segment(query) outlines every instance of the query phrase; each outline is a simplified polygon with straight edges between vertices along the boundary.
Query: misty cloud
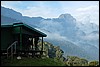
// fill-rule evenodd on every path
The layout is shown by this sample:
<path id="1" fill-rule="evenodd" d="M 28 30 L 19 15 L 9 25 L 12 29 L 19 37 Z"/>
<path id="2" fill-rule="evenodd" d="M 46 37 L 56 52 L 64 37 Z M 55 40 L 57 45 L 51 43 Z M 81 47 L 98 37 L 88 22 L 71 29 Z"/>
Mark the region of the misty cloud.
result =
<path id="1" fill-rule="evenodd" d="M 93 41 L 94 40 L 98 40 L 99 38 L 99 34 L 94 34 L 96 35 L 89 34 L 91 35 L 88 35 L 81 37 L 83 40 Z"/>
<path id="2" fill-rule="evenodd" d="M 40 24 L 40 28 L 41 26 L 43 30 L 44 29 L 54 33 L 57 33 L 62 34 L 60 32 L 64 31 L 63 30 L 62 24 L 58 22 L 55 22 L 51 20 L 47 21 L 48 20 L 43 20 Z"/>

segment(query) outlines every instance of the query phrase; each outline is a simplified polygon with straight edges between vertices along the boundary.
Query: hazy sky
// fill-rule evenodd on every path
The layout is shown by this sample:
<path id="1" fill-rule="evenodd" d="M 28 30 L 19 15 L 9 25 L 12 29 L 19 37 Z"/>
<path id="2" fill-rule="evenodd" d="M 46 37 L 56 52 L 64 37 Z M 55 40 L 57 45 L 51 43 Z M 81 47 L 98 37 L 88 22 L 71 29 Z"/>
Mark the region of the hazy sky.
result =
<path id="1" fill-rule="evenodd" d="M 18 12 L 22 13 L 23 16 L 35 17 L 40 16 L 44 18 L 55 18 L 59 17 L 59 15 L 67 13 L 71 14 L 73 17 L 77 19 L 77 21 L 82 21 L 87 18 L 89 18 L 90 22 L 95 23 L 99 25 L 99 1 L 1 1 L 1 6 L 2 6 L 16 10 Z"/>

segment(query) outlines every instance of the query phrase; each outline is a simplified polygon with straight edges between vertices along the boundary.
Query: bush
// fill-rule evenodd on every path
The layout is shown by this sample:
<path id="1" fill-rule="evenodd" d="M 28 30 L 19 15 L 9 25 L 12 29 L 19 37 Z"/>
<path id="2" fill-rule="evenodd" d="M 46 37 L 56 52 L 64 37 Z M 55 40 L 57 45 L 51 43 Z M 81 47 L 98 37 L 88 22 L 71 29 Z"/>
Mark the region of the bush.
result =
<path id="1" fill-rule="evenodd" d="M 99 66 L 99 61 L 91 61 L 90 63 L 89 61 L 89 66 Z"/>

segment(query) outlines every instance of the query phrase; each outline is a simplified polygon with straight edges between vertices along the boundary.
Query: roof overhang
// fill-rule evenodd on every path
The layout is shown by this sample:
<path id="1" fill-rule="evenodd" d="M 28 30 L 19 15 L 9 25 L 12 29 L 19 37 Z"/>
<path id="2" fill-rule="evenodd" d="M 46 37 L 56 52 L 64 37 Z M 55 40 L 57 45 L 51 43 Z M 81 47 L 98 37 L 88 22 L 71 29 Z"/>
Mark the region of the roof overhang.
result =
<path id="1" fill-rule="evenodd" d="M 24 28 L 28 30 L 34 34 L 34 32 L 40 36 L 42 37 L 46 37 L 47 35 L 40 31 L 39 31 L 32 27 L 26 24 L 21 22 L 22 23 L 13 23 L 13 25 L 1 25 L 2 28 L 10 27 L 14 28 L 18 27 L 22 27 L 24 30 Z"/>

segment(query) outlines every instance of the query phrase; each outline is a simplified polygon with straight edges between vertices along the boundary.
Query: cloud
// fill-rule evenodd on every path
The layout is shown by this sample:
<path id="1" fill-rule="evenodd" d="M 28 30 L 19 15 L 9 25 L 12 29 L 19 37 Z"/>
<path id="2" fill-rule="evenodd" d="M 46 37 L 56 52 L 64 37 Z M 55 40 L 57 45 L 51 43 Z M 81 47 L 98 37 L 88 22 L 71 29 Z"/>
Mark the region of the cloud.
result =
<path id="1" fill-rule="evenodd" d="M 22 14 L 22 15 L 26 16 L 35 17 L 40 16 L 44 18 L 53 18 L 58 16 L 58 13 L 60 13 L 60 10 L 57 8 L 53 9 L 55 8 L 51 8 L 44 6 L 34 6 L 32 7 L 27 7 L 27 9 L 23 11 L 24 10 L 20 10 L 20 11 Z"/>
<path id="2" fill-rule="evenodd" d="M 94 34 L 96 35 L 87 35 L 83 37 L 81 37 L 84 41 L 98 48 L 99 48 L 99 34 Z"/>
<path id="3" fill-rule="evenodd" d="M 76 15 L 76 18 L 78 21 L 84 21 L 84 20 L 87 20 L 85 19 L 87 16 L 89 16 L 90 20 L 89 20 L 91 23 L 95 23 L 99 25 L 99 6 L 98 5 L 94 5 L 94 6 L 88 6 L 88 7 L 84 7 L 84 8 L 78 8 L 78 9 L 76 9 L 76 13 L 77 15 Z M 87 19 L 88 19 L 88 18 Z"/>
<path id="4" fill-rule="evenodd" d="M 34 16 L 35 17 L 39 16 L 46 17 L 50 12 L 51 11 L 46 11 L 46 9 L 47 8 L 43 7 L 28 7 L 26 11 L 25 9 L 22 14 L 25 16 L 29 16 L 33 17 Z M 47 9 L 47 10 L 51 10 L 49 9 Z"/>
<path id="5" fill-rule="evenodd" d="M 58 33 L 54 32 L 49 32 L 43 29 L 38 28 L 34 28 L 40 31 L 45 33 L 47 35 L 46 39 L 56 40 L 60 41 L 58 40 L 62 41 L 60 40 L 70 41 L 66 38 L 68 37 L 63 36 Z"/>
<path id="6" fill-rule="evenodd" d="M 63 30 L 63 28 L 61 24 L 62 23 L 56 22 L 55 22 L 51 20 L 47 21 L 49 20 L 44 20 L 40 23 L 40 27 L 42 27 L 42 29 L 48 30 L 48 31 L 61 34 Z"/>
<path id="7" fill-rule="evenodd" d="M 48 39 L 61 40 L 67 40 L 65 36 L 61 36 L 60 34 L 54 33 L 47 33 L 48 36 L 47 37 Z"/>
<path id="8" fill-rule="evenodd" d="M 44 18 L 51 18 L 58 17 L 62 12 L 62 8 L 60 8 L 60 4 L 59 3 L 54 1 L 55 2 L 51 1 L 26 1 L 28 2 L 22 1 L 6 1 L 4 2 L 3 0 L 1 5 L 5 7 L 13 9 L 18 12 L 22 13 L 23 16 L 35 17 L 40 16 Z"/>
<path id="9" fill-rule="evenodd" d="M 90 21 L 89 19 L 90 23 L 97 23 L 95 24 L 99 25 L 99 1 L 76 1 L 78 2 L 72 1 L 73 2 L 70 1 L 66 2 L 60 1 L 59 3 L 61 4 L 63 13 L 69 13 L 75 18 L 77 18 L 75 19 L 79 22 L 82 22 L 87 19 L 84 19 L 88 16 L 90 16 Z"/>
<path id="10" fill-rule="evenodd" d="M 1 1 L 1 6 L 12 9 L 18 12 L 20 12 L 21 9 L 20 8 L 21 7 L 20 5 L 23 3 L 21 1 Z M 18 6 L 19 8 L 17 8 Z M 20 6 L 20 7 L 19 7 Z"/>
<path id="11" fill-rule="evenodd" d="M 96 35 L 89 34 L 91 35 L 88 35 L 81 37 L 83 40 L 94 41 L 98 40 L 99 38 L 99 34 L 94 34 Z"/>

